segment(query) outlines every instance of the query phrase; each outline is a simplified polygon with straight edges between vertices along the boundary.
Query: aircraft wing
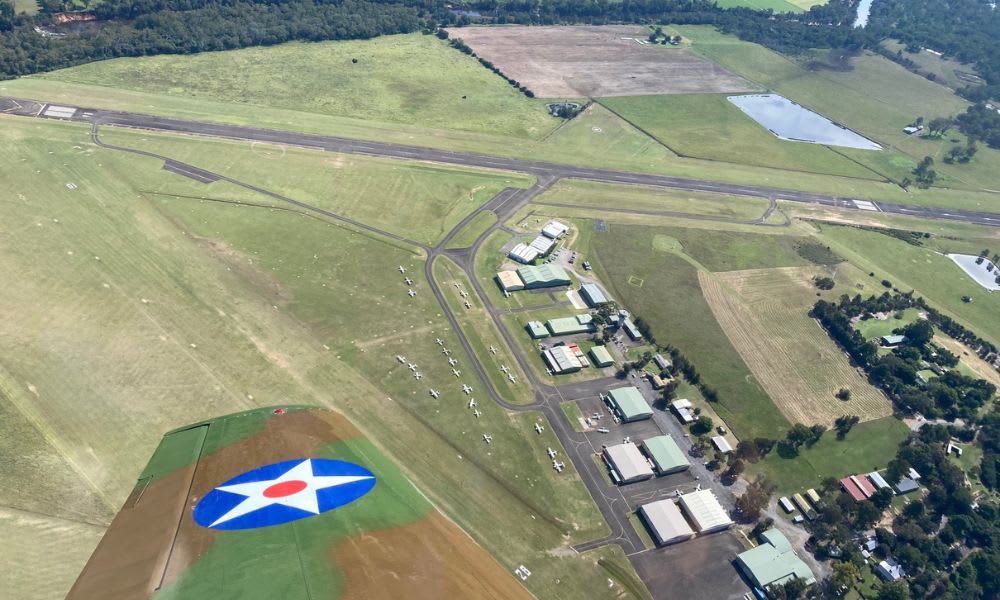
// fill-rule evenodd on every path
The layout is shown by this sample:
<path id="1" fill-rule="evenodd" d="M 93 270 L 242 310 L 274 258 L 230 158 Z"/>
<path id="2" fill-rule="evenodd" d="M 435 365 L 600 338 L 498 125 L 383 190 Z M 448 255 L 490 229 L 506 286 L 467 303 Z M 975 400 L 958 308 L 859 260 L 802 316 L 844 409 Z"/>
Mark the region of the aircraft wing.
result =
<path id="1" fill-rule="evenodd" d="M 524 588 L 464 532 L 435 509 L 395 466 L 342 415 L 319 408 L 293 406 L 252 410 L 180 428 L 166 434 L 68 595 L 68 600 L 207 599 L 265 599 L 531 598 Z"/>

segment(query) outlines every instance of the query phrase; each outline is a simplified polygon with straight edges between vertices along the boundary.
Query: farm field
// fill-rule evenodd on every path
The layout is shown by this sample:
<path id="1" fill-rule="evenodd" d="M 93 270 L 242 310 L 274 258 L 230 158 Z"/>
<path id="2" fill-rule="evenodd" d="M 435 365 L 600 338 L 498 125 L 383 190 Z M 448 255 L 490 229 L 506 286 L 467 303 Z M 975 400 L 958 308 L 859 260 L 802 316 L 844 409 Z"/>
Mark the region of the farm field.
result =
<path id="1" fill-rule="evenodd" d="M 623 209 L 685 214 L 727 219 L 749 221 L 761 216 L 767 208 L 767 202 L 764 198 L 717 195 L 684 190 L 672 190 L 631 185 L 620 185 L 582 180 L 563 179 L 531 201 L 536 205 L 569 205 L 602 209 Z"/>
<path id="2" fill-rule="evenodd" d="M 702 291 L 720 325 L 747 365 L 789 422 L 832 427 L 838 416 L 857 415 L 865 421 L 892 415 L 891 402 L 851 366 L 844 354 L 808 314 L 819 294 L 812 282 L 813 277 L 829 275 L 829 271 L 816 267 L 790 267 L 709 274 L 698 272 Z M 834 300 L 846 289 L 852 289 L 865 275 L 845 263 L 836 268 L 837 287 L 821 295 Z M 851 391 L 851 400 L 842 401 L 834 397 L 842 387 Z"/>
<path id="3" fill-rule="evenodd" d="M 822 145 L 781 140 L 755 122 L 729 101 L 725 94 L 689 94 L 679 95 L 619 97 L 602 99 L 601 103 L 659 141 L 681 156 L 741 164 L 761 166 L 865 179 L 883 180 L 881 175 L 842 155 L 839 150 Z"/>
<path id="4" fill-rule="evenodd" d="M 1 244 L 0 268 L 13 276 L 1 292 L 3 319 L 0 321 L 4 413 L 19 424 L 13 434 L 33 449 L 30 465 L 6 455 L 11 450 L 3 443 L 0 502 L 14 509 L 52 515 L 29 532 L 60 528 L 60 519 L 94 522 L 96 533 L 63 537 L 24 532 L 6 519 L 1 525 L 6 540 L 26 535 L 41 536 L 45 559 L 34 570 L 19 570 L 14 580 L 14 598 L 44 598 L 63 595 L 165 430 L 220 414 L 292 399 L 341 409 L 392 457 L 429 498 L 510 569 L 529 560 L 536 575 L 527 585 L 534 594 L 571 598 L 607 589 L 605 567 L 560 551 L 568 541 L 600 537 L 606 530 L 592 502 L 572 472 L 555 477 L 545 459 L 544 448 L 558 441 L 534 434 L 530 425 L 542 416 L 526 413 L 515 418 L 493 408 L 487 421 L 502 445 L 481 444 L 479 432 L 448 428 L 448 423 L 471 425 L 458 405 L 461 391 L 448 389 L 440 407 L 434 407 L 398 372 L 390 355 L 403 346 L 412 359 L 427 365 L 427 379 L 448 383 L 447 363 L 439 364 L 434 332 L 457 346 L 424 284 L 412 303 L 401 289 L 395 264 L 422 265 L 410 250 L 287 211 L 207 202 L 189 198 L 204 194 L 205 187 L 162 170 L 158 161 L 97 149 L 90 143 L 87 128 L 56 122 L 6 121 L 0 133 L 0 173 L 13 193 L 0 199 L 10 215 Z M 264 200 L 218 182 L 219 196 L 250 201 Z M 54 479 L 24 478 L 25 469 L 46 467 Z M 169 187 L 171 197 L 141 191 L 147 187 Z M 539 502 L 540 498 L 559 497 L 564 503 Z"/>
<path id="5" fill-rule="evenodd" d="M 597 273 L 612 295 L 648 324 L 659 345 L 670 344 L 680 349 L 696 366 L 704 382 L 718 391 L 720 400 L 713 408 L 733 429 L 737 437 L 778 436 L 790 425 L 754 377 L 719 325 L 702 293 L 694 260 L 674 249 L 656 253 L 656 238 L 662 229 L 614 224 L 609 234 L 595 234 L 591 237 L 589 255 Z M 691 235 L 706 234 L 700 230 L 692 230 Z"/>
<path id="6" fill-rule="evenodd" d="M 469 27 L 448 28 L 450 37 L 463 40 L 479 55 L 496 65 L 502 72 L 520 82 L 541 98 L 583 98 L 663 93 L 724 92 L 748 91 L 755 89 L 749 82 L 684 49 L 639 44 L 635 38 L 644 39 L 649 35 L 649 29 L 640 25 L 614 25 L 606 26 Z"/>
<path id="7" fill-rule="evenodd" d="M 1000 325 L 995 317 L 1000 309 L 1000 295 L 989 293 L 961 271 L 951 260 L 930 248 L 914 246 L 880 233 L 848 227 L 823 224 L 817 237 L 863 270 L 876 272 L 876 281 L 886 278 L 901 290 L 915 289 L 934 307 L 948 313 L 982 337 L 996 344 L 1000 342 Z M 962 295 L 969 295 L 972 299 L 970 303 L 961 302 Z"/>
<path id="8" fill-rule="evenodd" d="M 167 96 L 265 107 L 389 123 L 409 124 L 433 128 L 455 129 L 533 139 L 540 138 L 560 122 L 547 114 L 542 101 L 528 99 L 498 76 L 481 67 L 476 60 L 452 48 L 436 37 L 414 33 L 381 37 L 370 40 L 285 44 L 197 54 L 181 57 L 169 55 L 101 61 L 40 75 L 39 79 L 144 92 Z"/>
<path id="9" fill-rule="evenodd" d="M 774 450 L 764 459 L 754 464 L 747 464 L 745 475 L 751 477 L 761 473 L 777 486 L 777 494 L 789 494 L 820 485 L 823 479 L 830 477 L 840 478 L 854 473 L 865 473 L 885 467 L 895 455 L 899 444 L 908 435 L 908 430 L 902 422 L 891 416 L 855 425 L 843 440 L 837 440 L 834 432 L 827 431 L 813 447 L 800 449 L 799 457 L 789 459 L 783 458 Z"/>
<path id="10" fill-rule="evenodd" d="M 343 215 L 424 244 L 433 245 L 465 217 L 505 187 L 525 187 L 530 185 L 530 178 L 517 174 L 449 168 L 425 163 L 329 153 L 277 145 L 228 141 L 190 136 L 159 135 L 116 128 L 104 128 L 100 137 L 105 143 L 140 149 L 173 158 Z"/>

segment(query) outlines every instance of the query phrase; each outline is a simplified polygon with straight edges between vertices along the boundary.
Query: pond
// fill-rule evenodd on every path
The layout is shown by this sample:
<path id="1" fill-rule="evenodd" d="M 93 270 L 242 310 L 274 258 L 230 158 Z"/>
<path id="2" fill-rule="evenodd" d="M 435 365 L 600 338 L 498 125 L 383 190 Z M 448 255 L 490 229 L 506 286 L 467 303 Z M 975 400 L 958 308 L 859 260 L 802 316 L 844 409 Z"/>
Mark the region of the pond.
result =
<path id="1" fill-rule="evenodd" d="M 978 256 L 958 254 L 948 254 L 947 256 L 960 267 L 963 271 L 977 282 L 981 286 L 991 291 L 996 291 L 1000 290 L 1000 286 L 996 282 L 997 275 L 1000 275 L 1000 270 L 989 260 L 985 258 L 981 264 L 976 264 Z"/>
<path id="2" fill-rule="evenodd" d="M 728 100 L 750 117 L 780 139 L 868 150 L 879 150 L 882 146 L 812 111 L 777 94 L 755 94 L 751 95 L 728 96 Z"/>

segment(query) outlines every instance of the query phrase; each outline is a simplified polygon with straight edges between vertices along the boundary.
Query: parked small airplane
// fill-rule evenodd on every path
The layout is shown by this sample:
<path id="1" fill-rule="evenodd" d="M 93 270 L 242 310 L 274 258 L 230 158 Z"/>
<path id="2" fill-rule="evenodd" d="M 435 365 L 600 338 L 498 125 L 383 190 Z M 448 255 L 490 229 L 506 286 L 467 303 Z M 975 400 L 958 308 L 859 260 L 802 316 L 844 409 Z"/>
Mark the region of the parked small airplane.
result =
<path id="1" fill-rule="evenodd" d="M 516 382 L 516 379 L 514 375 L 512 374 L 508 374 L 508 378 L 511 383 Z"/>
<path id="2" fill-rule="evenodd" d="M 461 371 L 453 368 L 452 371 L 455 377 L 460 377 L 461 373 Z"/>
<path id="3" fill-rule="evenodd" d="M 609 429 L 605 428 L 599 428 L 596 430 L 600 433 L 605 434 L 609 433 Z"/>
<path id="4" fill-rule="evenodd" d="M 419 372 L 414 372 L 414 375 L 415 379 L 419 381 L 422 377 L 422 374 Z"/>
<path id="5" fill-rule="evenodd" d="M 465 308 L 470 309 L 471 309 L 471 305 L 467 300 L 464 304 Z"/>
<path id="6" fill-rule="evenodd" d="M 406 270 L 401 264 L 400 266 L 399 264 L 398 269 L 400 273 L 405 273 L 406 271 Z"/>
<path id="7" fill-rule="evenodd" d="M 477 405 L 476 401 L 473 397 L 469 402 L 468 404 L 468 408 L 475 408 Z"/>
<path id="8" fill-rule="evenodd" d="M 413 281 L 408 277 L 404 278 L 404 280 L 408 286 L 413 284 Z"/>
<path id="9" fill-rule="evenodd" d="M 440 394 L 437 390 L 431 389 L 430 390 L 430 395 L 434 398 L 436 399 L 439 398 Z"/>
<path id="10" fill-rule="evenodd" d="M 450 355 L 450 350 L 446 348 L 443 348 L 442 353 L 446 355 Z"/>
<path id="11" fill-rule="evenodd" d="M 507 374 L 510 370 L 506 365 L 502 365 L 500 369 L 503 373 Z"/>
<path id="12" fill-rule="evenodd" d="M 497 349 L 496 347 L 491 345 L 489 348 L 489 350 L 491 353 L 495 355 L 497 353 Z"/>
<path id="13" fill-rule="evenodd" d="M 466 298 L 468 297 L 468 293 L 463 290 L 463 291 L 460 292 L 461 297 Z"/>
<path id="14" fill-rule="evenodd" d="M 404 364 L 407 362 L 406 359 L 406 357 L 401 355 L 396 355 L 396 358 L 399 363 Z"/>
<path id="15" fill-rule="evenodd" d="M 480 417 L 482 413 L 479 411 L 478 410 L 474 410 L 474 415 L 477 419 L 478 418 Z"/>
<path id="16" fill-rule="evenodd" d="M 467 395 L 470 394 L 473 390 L 474 389 L 466 384 L 463 384 L 462 387 L 463 393 L 464 391 Z"/>
<path id="17" fill-rule="evenodd" d="M 407 293 L 411 298 L 415 297 L 416 296 L 416 292 L 412 289 L 409 289 Z"/>
<path id="18" fill-rule="evenodd" d="M 488 444 L 491 444 L 492 442 L 492 436 L 487 434 L 484 434 L 483 437 L 484 441 Z"/>
<path id="19" fill-rule="evenodd" d="M 409 370 L 414 371 L 416 371 L 417 367 L 417 365 L 413 363 L 409 363 L 408 366 Z"/>
<path id="20" fill-rule="evenodd" d="M 442 346 L 443 346 L 443 340 L 437 337 L 435 341 L 437 345 Z"/>
<path id="21" fill-rule="evenodd" d="M 449 358 L 448 361 L 449 365 L 454 366 L 458 364 L 458 363 L 457 359 L 451 358 Z"/>
<path id="22" fill-rule="evenodd" d="M 553 461 L 553 468 L 558 472 L 556 473 L 561 473 L 561 472 L 565 467 L 564 463 L 560 462 Z"/>
<path id="23" fill-rule="evenodd" d="M 554 459 L 557 453 L 557 452 L 550 447 L 547 448 L 547 453 L 550 459 Z"/>
<path id="24" fill-rule="evenodd" d="M 534 425 L 534 429 L 536 433 L 540 434 L 544 431 L 544 427 L 538 423 L 536 422 Z"/>

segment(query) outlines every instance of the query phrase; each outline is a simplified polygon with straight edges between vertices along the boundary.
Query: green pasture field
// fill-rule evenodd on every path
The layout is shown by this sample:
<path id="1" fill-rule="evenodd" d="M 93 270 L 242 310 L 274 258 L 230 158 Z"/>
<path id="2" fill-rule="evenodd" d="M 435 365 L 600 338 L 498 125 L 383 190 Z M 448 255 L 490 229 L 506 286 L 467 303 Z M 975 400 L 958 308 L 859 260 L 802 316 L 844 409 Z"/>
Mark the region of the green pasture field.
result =
<path id="1" fill-rule="evenodd" d="M 598 275 L 614 297 L 649 324 L 658 344 L 676 346 L 695 364 L 704 381 L 719 392 L 720 402 L 712 406 L 739 437 L 778 436 L 789 424 L 752 375 L 719 325 L 702 293 L 694 259 L 672 251 L 655 252 L 654 238 L 662 228 L 614 225 L 608 234 L 594 234 L 591 238 L 591 260 Z M 727 234 L 717 234 L 713 237 L 723 242 Z M 701 230 L 690 234 L 710 236 L 708 232 Z M 641 287 L 629 282 L 642 279 Z M 712 259 L 711 254 L 699 258 Z"/>
<path id="2" fill-rule="evenodd" d="M 34 15 L 38 13 L 40 9 L 37 0 L 11 0 L 16 14 L 21 14 Z"/>
<path id="3" fill-rule="evenodd" d="M 505 187 L 525 187 L 530 185 L 530 178 L 517 174 L 451 168 L 433 164 L 340 154 L 276 145 L 227 141 L 202 137 L 165 135 L 114 128 L 103 128 L 100 137 L 106 143 L 144 150 L 176 159 L 343 215 L 421 243 L 433 245 L 465 217 Z"/>
<path id="4" fill-rule="evenodd" d="M 783 267 L 806 266 L 815 264 L 802 255 L 819 246 L 808 237 L 777 233 L 751 233 L 740 231 L 717 231 L 676 227 L 658 227 L 655 231 L 649 230 L 643 233 L 648 240 L 651 234 L 652 249 L 664 252 L 675 252 L 679 246 L 682 252 L 702 265 L 708 271 L 716 272 Z M 836 257 L 830 256 L 830 262 L 837 261 Z"/>
<path id="5" fill-rule="evenodd" d="M 918 247 L 879 233 L 855 228 L 824 224 L 820 226 L 818 238 L 865 271 L 875 272 L 873 283 L 887 278 L 899 289 L 905 291 L 913 289 L 926 298 L 932 306 L 949 314 L 979 335 L 995 344 L 1000 343 L 1000 324 L 995 317 L 1000 311 L 1000 295 L 989 292 L 974 281 L 949 259 L 930 248 Z M 969 295 L 973 301 L 966 303 L 961 301 L 963 295 Z"/>
<path id="6" fill-rule="evenodd" d="M 762 198 L 743 196 L 730 196 L 689 191 L 603 183 L 584 180 L 563 179 L 542 194 L 532 200 L 533 204 L 562 204 L 596 208 L 632 209 L 642 211 L 658 211 L 750 221 L 763 214 L 769 204 Z"/>
<path id="7" fill-rule="evenodd" d="M 947 89 L 877 55 L 865 53 L 853 60 L 850 71 L 809 71 L 797 62 L 763 47 L 721 34 L 708 26 L 681 26 L 679 30 L 692 40 L 696 51 L 760 85 L 773 90 L 821 114 L 916 160 L 928 155 L 939 159 L 935 169 L 944 177 L 938 185 L 961 190 L 997 189 L 995 174 L 1000 167 L 1000 151 L 982 149 L 968 165 L 946 165 L 940 159 L 952 144 L 949 140 L 953 138 L 964 144 L 964 136 L 952 130 L 940 140 L 930 140 L 904 134 L 901 129 L 918 117 L 953 116 L 965 110 L 967 103 Z M 843 154 L 898 181 L 910 175 L 912 164 L 895 153 L 837 149 Z"/>
<path id="8" fill-rule="evenodd" d="M 0 175 L 7 182 L 5 236 L 0 242 L 0 268 L 12 276 L 1 292 L 0 348 L 5 410 L 22 415 L 13 434 L 35 448 L 27 458 L 3 457 L 1 503 L 17 509 L 95 523 L 96 534 L 52 535 L 34 568 L 17 573 L 15 598 L 46 598 L 64 594 L 165 430 L 230 412 L 287 401 L 336 407 L 348 416 L 418 484 L 422 492 L 510 569 L 530 560 L 535 577 L 526 584 L 539 597 L 579 597 L 605 589 L 607 570 L 565 552 L 565 544 L 605 534 L 599 514 L 573 472 L 553 474 L 543 449 L 558 442 L 534 434 L 535 414 L 510 416 L 491 405 L 483 416 L 497 442 L 487 448 L 440 358 L 434 335 L 459 348 L 425 284 L 417 283 L 418 297 L 410 302 L 394 266 L 407 263 L 419 274 L 422 264 L 411 251 L 298 213 L 191 199 L 203 194 L 265 203 L 265 199 L 221 181 L 207 186 L 162 171 L 160 162 L 93 147 L 86 128 L 73 124 L 3 118 Z M 394 367 L 394 353 L 403 348 L 436 386 L 448 384 L 439 406 L 413 388 L 411 376 Z M 41 478 L 21 478 L 28 459 L 69 483 L 53 497 Z M 37 540 L 60 526 L 54 521 L 28 529 Z M 173 196 L 154 195 L 141 190 L 168 186 Z M 4 525 L 5 540 L 29 533 Z"/>
<path id="9" fill-rule="evenodd" d="M 482 233 L 483 233 L 497 221 L 497 215 L 491 211 L 483 211 L 476 215 L 451 241 L 448 245 L 448 248 L 466 248 L 472 246 Z"/>
<path id="10" fill-rule="evenodd" d="M 473 346 L 495 389 L 507 401 L 520 404 L 530 404 L 535 400 L 532 389 L 519 364 L 514 358 L 463 271 L 449 258 L 442 256 L 436 259 L 433 268 L 434 276 L 452 311 L 458 320 L 464 333 Z M 506 364 L 516 381 L 512 383 L 500 368 Z M 469 364 L 455 366 L 462 372 L 471 374 L 472 368 Z M 490 346 L 497 348 L 497 353 L 493 354 L 488 351 Z M 468 295 L 465 299 L 460 294 L 460 290 L 466 291 Z M 469 302 L 471 309 L 465 307 L 465 301 Z M 459 283 L 460 288 L 455 287 L 454 283 Z"/>
<path id="11" fill-rule="evenodd" d="M 924 51 L 914 53 L 906 52 L 904 43 L 891 39 L 881 41 L 882 46 L 892 52 L 902 51 L 904 57 L 915 62 L 922 71 L 933 73 L 936 77 L 935 82 L 955 90 L 974 84 L 975 78 L 969 78 L 968 75 L 975 75 L 975 66 L 964 64 L 954 59 L 936 56 Z M 968 74 L 965 78 L 960 77 L 960 73 Z"/>
<path id="12" fill-rule="evenodd" d="M 121 89 L 184 98 L 285 109 L 324 115 L 490 133 L 537 140 L 560 123 L 546 112 L 543 100 L 529 99 L 498 76 L 482 67 L 475 59 L 456 50 L 434 36 L 413 33 L 365 40 L 309 43 L 299 42 L 221 52 L 209 52 L 180 57 L 169 55 L 99 61 L 42 75 L 48 80 Z"/>
<path id="13" fill-rule="evenodd" d="M 915 322 L 918 318 L 917 309 L 906 309 L 903 313 L 902 318 L 897 318 L 894 314 L 889 316 L 887 320 L 870 319 L 857 322 L 854 327 L 857 330 L 868 340 L 876 340 L 886 335 L 890 335 L 896 329 L 904 327 L 909 324 Z"/>
<path id="14" fill-rule="evenodd" d="M 774 449 L 763 461 L 747 465 L 745 476 L 764 475 L 776 485 L 778 494 L 790 494 L 817 486 L 827 477 L 841 478 L 850 474 L 865 473 L 885 467 L 895 455 L 899 444 L 908 434 L 908 428 L 894 416 L 884 418 L 855 425 L 843 440 L 837 440 L 835 431 L 827 431 L 812 448 L 802 448 L 798 457 L 790 459 L 782 458 Z"/>
<path id="15" fill-rule="evenodd" d="M 810 6 L 803 4 L 802 0 L 798 0 L 798 3 L 790 0 L 716 0 L 716 4 L 720 7 L 724 8 L 745 7 L 761 10 L 772 10 L 777 13 L 784 12 L 793 12 L 797 13 L 802 12 Z"/>
<path id="16" fill-rule="evenodd" d="M 883 180 L 881 175 L 845 157 L 833 149 L 821 145 L 781 140 L 751 119 L 730 102 L 725 94 L 677 94 L 673 95 L 604 98 L 600 101 L 613 111 L 661 142 L 679 155 L 710 160 L 864 179 Z"/>

